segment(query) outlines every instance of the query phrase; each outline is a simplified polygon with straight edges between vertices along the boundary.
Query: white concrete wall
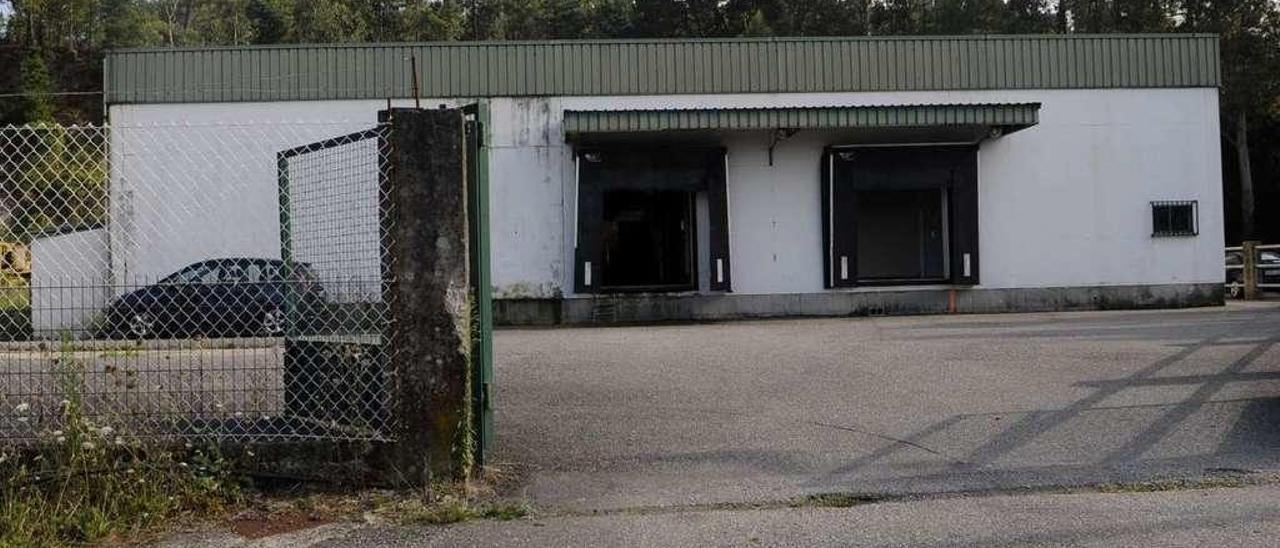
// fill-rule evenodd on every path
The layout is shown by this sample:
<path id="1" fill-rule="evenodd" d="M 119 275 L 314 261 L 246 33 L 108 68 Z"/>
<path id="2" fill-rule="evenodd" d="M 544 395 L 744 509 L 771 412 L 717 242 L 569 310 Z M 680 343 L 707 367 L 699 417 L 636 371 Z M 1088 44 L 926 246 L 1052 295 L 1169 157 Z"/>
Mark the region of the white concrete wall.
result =
<path id="1" fill-rule="evenodd" d="M 55 338 L 65 333 L 78 336 L 91 326 L 92 321 L 109 301 L 109 253 L 106 229 L 95 229 L 35 239 L 30 246 L 32 260 L 31 283 L 31 310 L 33 331 L 38 337 Z"/>
<path id="2" fill-rule="evenodd" d="M 277 151 L 374 127 L 386 101 L 352 102 L 172 105 L 118 105 L 110 108 L 112 165 L 111 214 L 112 279 L 120 289 L 152 282 L 194 262 L 210 258 L 233 257 L 280 258 Z M 313 261 L 321 277 L 351 292 L 364 292 L 363 280 L 377 279 L 377 256 L 370 260 L 368 240 L 376 235 L 376 218 L 360 214 L 376 212 L 376 198 L 363 191 L 376 184 L 377 157 L 372 146 L 362 147 L 370 152 L 357 163 L 298 161 L 316 183 L 316 191 L 343 192 L 339 187 L 345 180 L 352 187 L 340 202 L 341 209 L 311 214 L 311 225 L 302 219 L 294 234 L 329 234 L 328 247 L 343 250 L 341 257 L 298 256 L 298 260 Z M 308 243 L 324 248 L 326 242 L 298 242 L 304 256 Z M 319 207 L 319 200 L 298 207 Z M 411 104 L 398 100 L 396 107 Z M 354 237 L 347 229 L 360 232 Z"/>
<path id="3" fill-rule="evenodd" d="M 1197 89 L 1045 90 L 532 98 L 494 99 L 490 138 L 494 285 L 497 297 L 551 297 L 571 292 L 575 214 L 573 149 L 563 141 L 560 120 L 565 109 L 752 107 L 1003 102 L 1041 102 L 1040 125 L 982 144 L 979 155 L 980 243 L 983 287 L 1001 288 L 1220 282 L 1223 238 L 1217 90 Z M 818 158 L 824 145 L 840 143 L 836 132 L 803 131 L 777 147 L 773 167 L 766 160 L 768 136 L 765 132 L 725 133 L 721 137 L 730 154 L 729 181 L 734 290 L 740 293 L 822 292 Z M 256 123 L 304 119 L 355 120 L 348 130 L 372 122 L 383 101 L 327 101 L 317 102 L 113 106 L 110 113 L 113 124 L 172 123 L 176 121 Z M 269 176 L 237 176 L 235 184 L 263 186 L 250 211 L 237 212 L 237 248 L 266 254 L 274 237 L 274 158 Z M 1150 200 L 1198 199 L 1201 235 L 1190 238 L 1151 238 Z M 132 268 L 153 271 L 180 263 L 166 250 L 133 251 Z M 188 229 L 182 261 L 216 247 L 236 247 Z M 173 193 L 156 180 L 134 182 L 133 188 L 166 196 Z M 225 189 L 228 183 L 209 180 L 205 189 Z M 271 142 L 258 147 L 266 151 L 286 143 Z M 165 162 L 150 157 L 144 163 Z"/>

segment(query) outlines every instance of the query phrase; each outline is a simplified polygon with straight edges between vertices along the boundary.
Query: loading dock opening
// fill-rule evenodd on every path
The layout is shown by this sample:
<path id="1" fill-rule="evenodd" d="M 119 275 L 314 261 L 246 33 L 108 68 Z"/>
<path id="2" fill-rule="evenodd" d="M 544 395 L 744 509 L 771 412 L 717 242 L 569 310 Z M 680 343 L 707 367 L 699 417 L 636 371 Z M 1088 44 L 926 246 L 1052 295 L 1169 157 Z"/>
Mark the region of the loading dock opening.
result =
<path id="1" fill-rule="evenodd" d="M 580 293 L 671 292 L 699 290 L 698 262 L 706 258 L 709 271 L 709 290 L 729 291 L 728 212 L 724 149 L 692 146 L 656 146 L 640 144 L 616 144 L 608 146 L 586 146 L 577 150 L 577 223 L 575 288 Z M 699 202 L 706 201 L 704 245 L 699 246 Z"/>
<path id="2" fill-rule="evenodd" d="M 936 189 L 855 191 L 856 210 L 854 216 L 857 227 L 857 256 L 856 271 L 860 283 L 892 283 L 941 282 L 947 280 L 946 241 L 948 232 L 945 221 L 946 195 L 945 189 Z"/>
<path id="3" fill-rule="evenodd" d="M 674 291 L 695 290 L 697 285 L 695 247 L 695 192 L 680 190 L 614 190 L 604 192 L 602 237 L 603 245 L 603 260 L 600 286 L 607 291 Z"/>
<path id="4" fill-rule="evenodd" d="M 822 189 L 824 213 L 822 223 L 826 247 L 827 287 L 835 288 L 863 285 L 896 285 L 938 283 L 969 285 L 978 283 L 978 204 L 977 155 L 978 145 L 948 146 L 879 146 L 829 147 L 824 158 Z"/>

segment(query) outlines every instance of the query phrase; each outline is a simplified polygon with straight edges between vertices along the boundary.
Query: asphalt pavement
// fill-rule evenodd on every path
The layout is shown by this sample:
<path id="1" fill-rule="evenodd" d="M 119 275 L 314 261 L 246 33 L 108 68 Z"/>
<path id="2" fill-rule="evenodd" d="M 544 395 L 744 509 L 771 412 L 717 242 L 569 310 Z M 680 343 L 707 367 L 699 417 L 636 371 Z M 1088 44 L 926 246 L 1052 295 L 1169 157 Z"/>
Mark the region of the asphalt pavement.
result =
<path id="1" fill-rule="evenodd" d="M 508 522 L 475 522 L 444 528 L 355 527 L 318 542 L 317 546 L 443 546 L 456 547 L 530 546 L 728 547 L 733 546 L 1172 546 L 1273 546 L 1280 535 L 1280 487 L 1263 487 L 1152 493 L 1060 494 L 949 498 L 865 505 L 848 508 L 781 508 L 669 513 L 622 513 L 609 515 L 527 519 Z"/>
<path id="2" fill-rule="evenodd" d="M 774 500 L 820 493 L 923 494 L 1036 486 L 1198 477 L 1223 472 L 1274 471 L 1280 464 L 1280 304 L 1264 303 L 1192 310 L 791 320 L 605 328 L 503 330 L 496 336 L 496 464 L 526 478 L 520 495 L 547 509 L 588 510 Z"/>

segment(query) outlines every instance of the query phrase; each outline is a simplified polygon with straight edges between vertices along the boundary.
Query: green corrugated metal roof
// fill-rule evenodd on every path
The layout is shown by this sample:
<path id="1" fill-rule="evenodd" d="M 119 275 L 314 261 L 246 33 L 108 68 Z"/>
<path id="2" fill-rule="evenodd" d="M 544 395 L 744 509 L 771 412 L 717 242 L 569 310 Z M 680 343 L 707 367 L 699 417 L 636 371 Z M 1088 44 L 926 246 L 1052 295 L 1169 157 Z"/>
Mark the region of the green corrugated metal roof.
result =
<path id="1" fill-rule="evenodd" d="M 1219 80 L 1218 39 L 1213 35 L 1016 35 L 1012 36 L 807 38 L 446 43 L 119 50 L 106 55 L 104 81 L 107 103 L 215 102 L 404 97 L 411 96 L 410 57 L 418 59 L 422 97 L 461 97 L 599 95 L 1067 88 L 1217 87 Z"/>
<path id="2" fill-rule="evenodd" d="M 989 126 L 1001 128 L 1008 132 L 1035 125 L 1038 121 L 1039 102 L 1013 104 L 954 104 L 770 108 L 565 111 L 563 125 L 566 136 L 570 138 L 578 134 L 669 131 L 678 130 L 741 130 L 787 128 L 802 129 L 869 128 L 898 128 L 956 126 Z"/>

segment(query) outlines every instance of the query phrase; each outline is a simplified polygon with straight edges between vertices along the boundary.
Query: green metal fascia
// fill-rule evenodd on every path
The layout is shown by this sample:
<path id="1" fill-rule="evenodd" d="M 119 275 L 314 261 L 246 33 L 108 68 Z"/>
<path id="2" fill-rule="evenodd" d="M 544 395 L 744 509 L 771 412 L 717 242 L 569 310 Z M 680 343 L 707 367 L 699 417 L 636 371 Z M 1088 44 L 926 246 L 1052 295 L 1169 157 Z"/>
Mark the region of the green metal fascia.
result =
<path id="1" fill-rule="evenodd" d="M 1019 103 L 1015 104 L 956 104 L 778 108 L 565 111 L 563 125 L 565 136 L 591 133 L 618 133 L 693 130 L 767 130 L 779 128 L 814 129 L 962 126 L 991 126 L 1014 130 L 1036 125 L 1040 103 Z"/>
<path id="2" fill-rule="evenodd" d="M 104 63 L 104 84 L 107 104 L 402 98 L 412 95 L 411 58 L 418 63 L 420 95 L 430 98 L 571 96 L 1003 89 L 1214 87 L 1220 84 L 1218 37 L 1205 34 L 1157 34 L 1149 35 L 1045 35 L 577 41 L 304 45 L 216 48 L 127 49 L 109 52 Z"/>

